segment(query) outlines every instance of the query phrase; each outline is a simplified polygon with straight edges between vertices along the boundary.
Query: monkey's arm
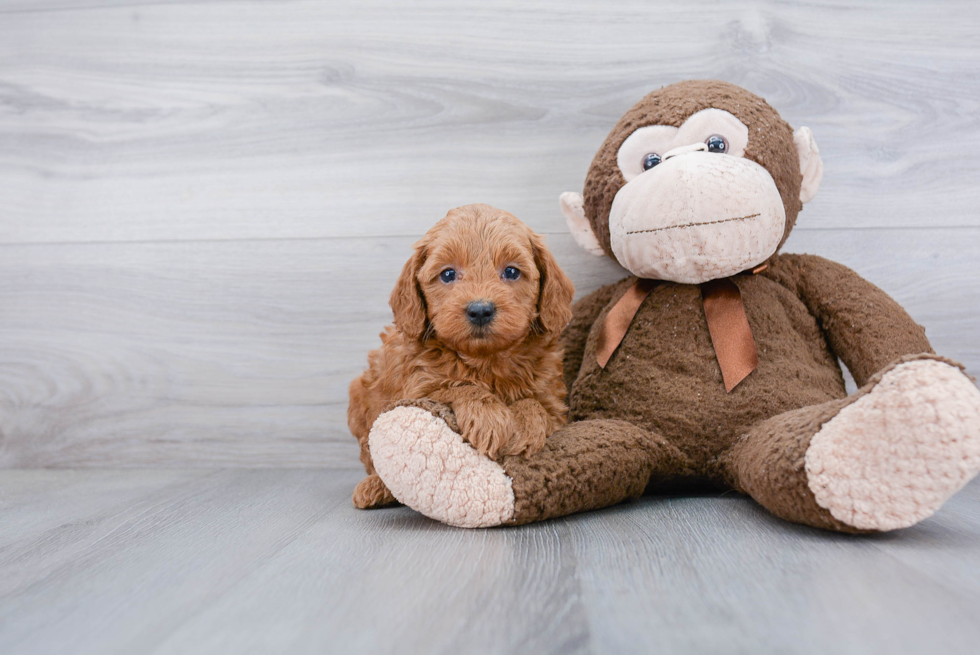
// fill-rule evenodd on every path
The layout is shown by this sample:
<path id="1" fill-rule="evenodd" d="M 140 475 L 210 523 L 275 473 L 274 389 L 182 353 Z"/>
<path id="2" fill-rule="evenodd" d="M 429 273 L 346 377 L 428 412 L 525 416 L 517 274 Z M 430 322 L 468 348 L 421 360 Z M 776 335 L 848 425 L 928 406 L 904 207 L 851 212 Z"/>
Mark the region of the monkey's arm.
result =
<path id="1" fill-rule="evenodd" d="M 594 323 L 601 312 L 611 301 L 626 280 L 604 286 L 578 300 L 572 307 L 573 316 L 571 321 L 562 333 L 560 340 L 560 344 L 563 349 L 563 375 L 566 387 L 571 392 L 572 383 L 577 379 L 584 354 L 585 346 Z"/>
<path id="2" fill-rule="evenodd" d="M 901 306 L 884 292 L 845 266 L 814 255 L 782 255 L 764 274 L 797 293 L 817 320 L 835 354 L 845 363 L 859 388 L 870 377 L 886 365 L 905 355 L 933 352 L 922 326 L 918 325 Z"/>

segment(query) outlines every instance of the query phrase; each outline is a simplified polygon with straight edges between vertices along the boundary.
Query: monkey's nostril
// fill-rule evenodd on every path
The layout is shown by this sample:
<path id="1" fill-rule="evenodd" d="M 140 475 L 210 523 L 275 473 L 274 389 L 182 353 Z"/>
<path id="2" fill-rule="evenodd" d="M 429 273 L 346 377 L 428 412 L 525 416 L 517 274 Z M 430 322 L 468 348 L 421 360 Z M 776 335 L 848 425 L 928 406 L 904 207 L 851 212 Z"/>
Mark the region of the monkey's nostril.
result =
<path id="1" fill-rule="evenodd" d="M 496 311 L 495 303 L 480 300 L 471 302 L 466 306 L 466 313 L 469 320 L 472 324 L 481 327 L 487 325 L 492 321 Z"/>

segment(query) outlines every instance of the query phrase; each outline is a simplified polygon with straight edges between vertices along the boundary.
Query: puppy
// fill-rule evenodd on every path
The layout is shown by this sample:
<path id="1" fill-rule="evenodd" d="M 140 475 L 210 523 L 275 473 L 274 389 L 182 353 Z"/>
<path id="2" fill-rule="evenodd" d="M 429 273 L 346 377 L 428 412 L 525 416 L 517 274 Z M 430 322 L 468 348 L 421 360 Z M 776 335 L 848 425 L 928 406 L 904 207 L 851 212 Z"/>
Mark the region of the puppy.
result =
<path id="1" fill-rule="evenodd" d="M 369 369 L 351 383 L 348 424 L 360 444 L 360 457 L 369 475 L 356 486 L 352 501 L 357 508 L 379 507 L 397 502 L 375 472 L 368 444 L 368 434 L 376 418 L 395 400 L 428 398 L 451 406 L 464 439 L 493 459 L 513 454 L 533 454 L 542 448 L 546 438 L 565 422 L 567 411 L 558 336 L 570 320 L 574 287 L 538 236 L 511 214 L 486 205 L 469 205 L 452 210 L 414 245 L 414 254 L 404 267 L 389 300 L 395 322 L 381 333 L 382 347 L 368 354 Z"/>

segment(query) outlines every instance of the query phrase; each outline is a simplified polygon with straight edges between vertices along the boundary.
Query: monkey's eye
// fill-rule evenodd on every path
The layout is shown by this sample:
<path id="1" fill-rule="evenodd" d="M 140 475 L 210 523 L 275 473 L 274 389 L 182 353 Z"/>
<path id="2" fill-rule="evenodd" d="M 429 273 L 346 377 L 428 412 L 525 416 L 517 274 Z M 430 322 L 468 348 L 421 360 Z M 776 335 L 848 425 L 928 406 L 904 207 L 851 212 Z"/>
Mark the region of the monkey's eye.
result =
<path id="1" fill-rule="evenodd" d="M 661 156 L 655 153 L 649 153 L 644 156 L 642 164 L 644 171 L 648 170 L 661 163 Z"/>
<path id="2" fill-rule="evenodd" d="M 439 277 L 441 281 L 448 284 L 456 280 L 456 271 L 453 269 L 446 269 L 440 273 Z"/>
<path id="3" fill-rule="evenodd" d="M 723 137 L 719 135 L 712 135 L 705 141 L 709 152 L 720 153 L 725 153 L 728 149 L 728 141 Z"/>
<path id="4" fill-rule="evenodd" d="M 520 270 L 513 266 L 509 266 L 504 269 L 502 277 L 507 280 L 516 280 L 520 278 L 521 274 Z"/>

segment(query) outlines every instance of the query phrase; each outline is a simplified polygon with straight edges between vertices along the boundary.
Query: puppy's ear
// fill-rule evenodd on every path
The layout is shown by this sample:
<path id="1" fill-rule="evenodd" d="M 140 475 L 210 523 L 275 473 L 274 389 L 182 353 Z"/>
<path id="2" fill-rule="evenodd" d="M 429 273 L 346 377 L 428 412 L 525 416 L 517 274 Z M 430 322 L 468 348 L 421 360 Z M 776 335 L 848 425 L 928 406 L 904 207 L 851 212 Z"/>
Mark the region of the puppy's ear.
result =
<path id="1" fill-rule="evenodd" d="M 560 333 L 572 319 L 571 307 L 574 294 L 574 284 L 562 270 L 540 236 L 532 233 L 531 238 L 532 248 L 540 276 L 540 286 L 538 302 L 538 321 L 545 332 Z"/>
<path id="2" fill-rule="evenodd" d="M 410 259 L 406 262 L 390 297 L 389 304 L 393 312 L 396 327 L 408 336 L 415 339 L 421 338 L 426 326 L 427 317 L 425 300 L 417 278 L 420 269 L 425 260 L 425 247 L 420 243 L 415 244 L 415 251 Z"/>

